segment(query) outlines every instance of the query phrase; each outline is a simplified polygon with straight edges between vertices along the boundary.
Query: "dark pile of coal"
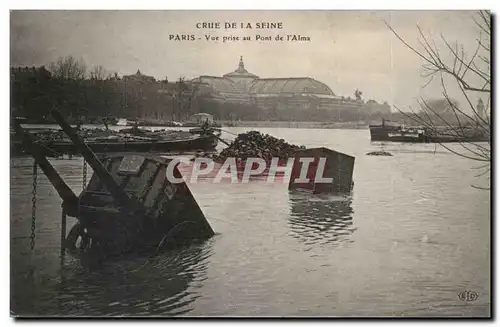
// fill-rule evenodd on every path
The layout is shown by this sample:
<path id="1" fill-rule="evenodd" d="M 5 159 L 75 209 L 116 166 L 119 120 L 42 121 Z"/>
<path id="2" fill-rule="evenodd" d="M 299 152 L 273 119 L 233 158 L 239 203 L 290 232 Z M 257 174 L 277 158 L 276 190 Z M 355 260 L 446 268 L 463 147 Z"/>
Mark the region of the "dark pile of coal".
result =
<path id="1" fill-rule="evenodd" d="M 61 141 L 66 138 L 65 134 L 60 130 L 42 130 L 44 131 L 39 131 L 34 133 L 30 133 L 34 138 L 36 142 L 44 143 L 48 143 L 57 141 Z"/>
<path id="2" fill-rule="evenodd" d="M 279 139 L 267 134 L 263 134 L 257 131 L 250 131 L 250 132 L 239 134 L 236 139 L 215 158 L 215 161 L 222 162 L 228 158 L 233 157 L 244 160 L 248 158 L 261 158 L 270 162 L 274 156 L 284 160 L 294 156 L 295 152 L 301 149 L 305 149 L 305 146 L 300 146 L 287 143 L 284 139 Z"/>
<path id="3" fill-rule="evenodd" d="M 93 128 L 91 129 L 82 129 L 78 131 L 79 136 L 83 137 L 84 139 L 91 138 L 98 138 L 103 137 L 103 138 L 111 136 L 115 136 L 119 134 L 117 131 L 110 130 L 106 129 Z"/>
<path id="4" fill-rule="evenodd" d="M 378 156 L 392 156 L 392 154 L 388 152 L 384 151 L 372 151 L 374 152 L 370 152 L 365 155 Z"/>

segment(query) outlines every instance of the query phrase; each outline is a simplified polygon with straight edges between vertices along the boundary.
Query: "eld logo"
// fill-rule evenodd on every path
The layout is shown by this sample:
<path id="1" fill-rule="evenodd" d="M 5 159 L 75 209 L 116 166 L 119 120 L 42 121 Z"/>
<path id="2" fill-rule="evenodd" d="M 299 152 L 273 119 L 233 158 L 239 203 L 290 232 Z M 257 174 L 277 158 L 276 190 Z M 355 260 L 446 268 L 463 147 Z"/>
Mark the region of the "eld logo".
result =
<path id="1" fill-rule="evenodd" d="M 471 302 L 477 300 L 478 296 L 479 295 L 475 292 L 469 291 L 463 291 L 458 294 L 459 299 L 462 301 L 467 302 Z"/>

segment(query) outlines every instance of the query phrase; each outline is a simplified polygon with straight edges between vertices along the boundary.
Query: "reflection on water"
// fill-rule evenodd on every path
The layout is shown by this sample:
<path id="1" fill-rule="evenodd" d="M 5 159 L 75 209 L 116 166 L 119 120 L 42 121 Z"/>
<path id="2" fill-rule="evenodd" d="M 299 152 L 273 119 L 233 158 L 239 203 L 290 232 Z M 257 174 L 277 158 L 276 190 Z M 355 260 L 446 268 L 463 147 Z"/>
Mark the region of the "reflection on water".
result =
<path id="1" fill-rule="evenodd" d="M 206 243 L 167 253 L 153 259 L 137 257 L 99 263 L 67 255 L 61 267 L 59 255 L 61 200 L 45 176 L 39 170 L 36 215 L 36 247 L 30 251 L 32 172 L 32 157 L 11 158 L 10 255 L 11 313 L 23 315 L 64 316 L 141 315 L 161 316 L 185 313 L 191 316 L 237 315 L 242 316 L 359 316 L 489 316 L 491 299 L 490 258 L 490 193 L 469 186 L 478 183 L 476 165 L 458 156 L 434 151 L 434 146 L 429 144 L 392 144 L 389 150 L 394 157 L 373 157 L 364 155 L 381 147 L 369 143 L 369 130 L 258 129 L 289 142 L 314 147 L 323 146 L 356 156 L 355 191 L 350 197 L 288 193 L 286 185 L 261 183 L 211 185 L 206 183 L 190 184 L 193 194 L 218 235 Z M 70 159 L 50 159 L 70 187 L 79 195 L 83 180 L 81 156 Z M 464 303 L 457 295 L 466 290 L 478 292 L 477 301 Z M 244 128 L 231 128 L 233 135 L 249 130 Z M 76 220 L 68 219 L 68 230 Z"/>
<path id="2" fill-rule="evenodd" d="M 99 315 L 123 316 L 157 315 L 172 315 L 183 314 L 191 311 L 190 304 L 200 296 L 196 291 L 205 277 L 208 259 L 212 253 L 210 242 L 204 244 L 176 250 L 151 258 L 131 258 L 105 262 L 96 262 L 95 258 L 83 257 L 71 257 L 64 263 L 56 277 L 50 279 L 40 292 L 31 288 L 34 283 L 28 281 L 36 274 L 32 273 L 27 282 L 16 285 L 16 292 L 13 296 L 12 310 L 17 314 L 65 316 Z M 16 295 L 22 295 L 22 301 L 16 301 Z"/>
<path id="3" fill-rule="evenodd" d="M 290 192 L 291 213 L 289 217 L 290 235 L 295 238 L 308 245 L 339 244 L 346 242 L 350 242 L 350 236 L 355 229 L 353 226 L 353 210 L 351 205 L 352 201 L 351 196 L 325 195 L 314 195 L 307 192 L 295 191 Z"/>

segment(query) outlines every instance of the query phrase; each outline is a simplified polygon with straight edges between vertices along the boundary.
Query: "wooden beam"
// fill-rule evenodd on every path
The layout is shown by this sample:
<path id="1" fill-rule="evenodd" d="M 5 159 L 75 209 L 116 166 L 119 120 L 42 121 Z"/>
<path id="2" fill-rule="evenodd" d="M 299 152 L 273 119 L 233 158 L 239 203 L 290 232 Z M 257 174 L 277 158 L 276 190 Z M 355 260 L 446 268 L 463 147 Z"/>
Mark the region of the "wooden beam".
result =
<path id="1" fill-rule="evenodd" d="M 59 112 L 52 109 L 51 113 L 66 135 L 69 137 L 73 144 L 79 151 L 87 162 L 105 185 L 112 195 L 118 202 L 120 206 L 131 209 L 134 211 L 141 210 L 142 212 L 143 207 L 135 198 L 131 197 L 119 186 L 115 180 L 102 164 L 97 157 L 82 139 L 77 134 L 73 128 L 67 123 Z"/>
<path id="2" fill-rule="evenodd" d="M 25 133 L 18 121 L 14 119 L 13 123 L 15 132 L 23 141 L 23 146 L 27 147 L 29 152 L 33 157 L 36 163 L 42 170 L 56 190 L 63 201 L 63 205 L 66 209 L 66 213 L 71 216 L 76 217 L 78 198 L 60 176 L 42 152 L 39 146 L 33 142 L 31 136 L 27 133 Z"/>
<path id="3" fill-rule="evenodd" d="M 61 257 L 64 256 L 66 247 L 66 222 L 67 224 L 66 216 L 66 212 L 64 207 L 62 208 L 61 217 L 61 253 Z"/>

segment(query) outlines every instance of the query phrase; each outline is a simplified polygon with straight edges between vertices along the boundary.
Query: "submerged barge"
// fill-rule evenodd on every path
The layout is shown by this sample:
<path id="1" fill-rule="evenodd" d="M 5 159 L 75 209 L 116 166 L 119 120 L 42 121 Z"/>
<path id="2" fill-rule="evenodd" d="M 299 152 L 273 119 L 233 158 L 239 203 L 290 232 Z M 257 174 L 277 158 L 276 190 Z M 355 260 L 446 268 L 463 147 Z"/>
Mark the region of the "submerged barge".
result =
<path id="1" fill-rule="evenodd" d="M 196 241 L 203 241 L 213 236 L 214 232 L 208 222 L 178 170 L 177 166 L 169 167 L 170 159 L 147 154 L 118 154 L 96 155 L 84 141 L 64 120 L 58 111 L 54 111 L 52 114 L 75 148 L 93 170 L 92 177 L 79 196 L 75 195 L 46 158 L 40 146 L 22 128 L 19 123 L 14 126 L 16 133 L 35 160 L 34 172 L 39 166 L 58 193 L 62 200 L 61 237 L 61 254 L 67 249 L 96 250 L 100 253 L 117 254 L 134 251 L 151 250 L 157 251 L 164 248 L 182 245 Z M 77 221 L 66 238 L 66 216 L 75 217 Z M 167 168 L 172 169 L 173 175 L 182 181 L 175 184 L 167 178 Z"/>
<path id="2" fill-rule="evenodd" d="M 211 237 L 214 233 L 189 189 L 185 183 L 175 184 L 171 183 L 166 176 L 167 167 L 171 160 L 159 157 L 134 154 L 113 154 L 99 157 L 103 166 L 122 191 L 124 200 L 130 202 L 124 206 L 107 188 L 102 178 L 97 174 L 93 175 L 87 187 L 79 196 L 78 213 L 77 217 L 78 223 L 66 243 L 67 247 L 74 248 L 78 235 L 85 243 L 85 237 L 89 240 L 85 246 L 96 247 L 107 252 L 130 251 L 135 249 L 152 250 L 169 246 L 182 244 Z M 175 177 L 182 178 L 176 166 L 173 173 Z"/>

